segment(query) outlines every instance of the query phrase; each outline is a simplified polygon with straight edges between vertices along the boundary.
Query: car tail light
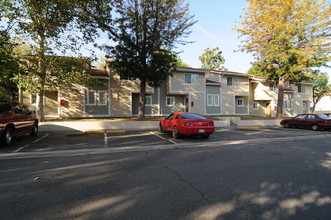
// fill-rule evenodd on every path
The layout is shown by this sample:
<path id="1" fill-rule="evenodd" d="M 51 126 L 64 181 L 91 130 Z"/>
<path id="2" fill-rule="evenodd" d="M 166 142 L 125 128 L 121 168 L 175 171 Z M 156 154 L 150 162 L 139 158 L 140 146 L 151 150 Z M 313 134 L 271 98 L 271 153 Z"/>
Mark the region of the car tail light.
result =
<path id="1" fill-rule="evenodd" d="M 189 127 L 194 125 L 193 124 L 192 122 L 191 122 L 185 122 L 185 126 Z"/>

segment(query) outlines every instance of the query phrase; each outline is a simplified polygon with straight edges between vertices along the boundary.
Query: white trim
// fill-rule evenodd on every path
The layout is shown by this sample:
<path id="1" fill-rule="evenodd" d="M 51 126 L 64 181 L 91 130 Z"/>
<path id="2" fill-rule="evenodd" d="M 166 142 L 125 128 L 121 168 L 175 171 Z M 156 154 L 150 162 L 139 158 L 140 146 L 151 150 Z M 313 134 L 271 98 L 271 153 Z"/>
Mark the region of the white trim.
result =
<path id="1" fill-rule="evenodd" d="M 145 106 L 152 106 L 153 105 L 152 100 L 152 96 L 148 95 L 150 96 L 145 96 L 145 102 Z M 150 104 L 147 104 L 147 100 L 146 102 L 147 99 L 150 99 Z"/>
<path id="2" fill-rule="evenodd" d="M 107 90 L 98 90 L 98 94 L 97 99 L 99 107 L 100 106 L 107 106 L 108 97 L 108 93 Z M 100 101 L 101 101 L 100 97 L 101 97 L 100 93 L 104 93 L 105 97 L 105 103 L 101 103 Z"/>
<path id="3" fill-rule="evenodd" d="M 259 103 L 257 102 L 252 102 L 252 110 L 259 110 Z M 254 107 L 254 104 L 256 104 L 256 107 Z"/>
<path id="4" fill-rule="evenodd" d="M 218 94 L 214 94 L 213 96 L 214 102 L 214 106 L 220 106 L 220 95 Z"/>
<path id="5" fill-rule="evenodd" d="M 183 76 L 183 81 L 185 85 L 199 85 L 200 80 L 199 78 L 199 74 L 195 73 L 184 73 Z M 190 82 L 191 81 L 190 83 L 188 83 L 184 80 L 186 80 L 186 77 L 184 76 L 188 75 L 192 76 L 189 78 L 191 78 Z M 197 82 L 192 82 L 192 78 L 193 75 L 197 77 Z"/>
<path id="6" fill-rule="evenodd" d="M 235 98 L 235 101 L 236 105 L 234 106 L 239 107 L 244 107 L 244 98 Z M 242 102 L 242 103 L 240 106 L 238 103 L 239 100 L 243 101 Z"/>
<path id="7" fill-rule="evenodd" d="M 97 94 L 96 90 L 87 90 L 87 94 L 86 105 L 91 106 L 92 106 L 96 105 L 97 101 Z M 94 94 L 94 102 L 92 103 L 90 103 L 90 92 L 93 92 Z"/>
<path id="8" fill-rule="evenodd" d="M 166 101 L 166 105 L 167 107 L 171 107 L 175 105 L 175 97 L 173 96 L 166 96 L 166 100 L 164 101 Z M 167 98 L 172 99 L 174 100 L 172 102 L 169 106 L 167 100 L 169 99 Z"/>
<path id="9" fill-rule="evenodd" d="M 213 94 L 207 94 L 207 98 L 206 103 L 207 101 L 207 106 L 214 106 L 214 102 L 213 98 L 214 100 Z"/>

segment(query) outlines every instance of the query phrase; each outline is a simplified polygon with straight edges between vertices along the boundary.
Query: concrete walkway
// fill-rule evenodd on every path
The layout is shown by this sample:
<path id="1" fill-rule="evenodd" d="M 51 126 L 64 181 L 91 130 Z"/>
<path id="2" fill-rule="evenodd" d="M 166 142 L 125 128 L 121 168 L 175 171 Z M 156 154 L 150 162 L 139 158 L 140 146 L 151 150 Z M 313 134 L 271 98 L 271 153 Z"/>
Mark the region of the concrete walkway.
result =
<path id="1" fill-rule="evenodd" d="M 39 131 L 46 132 L 79 132 L 102 131 L 120 131 L 147 130 L 158 130 L 159 126 L 159 121 L 91 121 L 87 122 L 81 121 L 62 121 L 60 122 L 41 122 L 39 126 Z M 214 121 L 217 128 L 233 128 L 244 129 L 251 128 L 274 127 L 280 127 L 280 120 L 242 120 L 238 119 L 234 120 L 230 118 L 229 120 L 219 121 L 218 120 Z"/>

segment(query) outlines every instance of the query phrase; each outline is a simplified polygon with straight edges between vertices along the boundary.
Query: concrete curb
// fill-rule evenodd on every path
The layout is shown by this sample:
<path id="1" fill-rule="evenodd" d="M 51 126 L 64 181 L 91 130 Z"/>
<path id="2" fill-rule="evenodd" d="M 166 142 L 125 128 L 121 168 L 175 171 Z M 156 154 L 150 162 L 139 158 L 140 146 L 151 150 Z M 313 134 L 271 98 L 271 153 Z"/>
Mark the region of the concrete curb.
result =
<path id="1" fill-rule="evenodd" d="M 41 122 L 39 126 L 39 131 L 44 132 L 73 132 L 96 133 L 123 133 L 127 131 L 144 130 L 159 130 L 159 121 L 91 121 L 87 122 L 69 121 L 65 121 L 63 122 Z M 223 121 L 215 120 L 214 123 L 217 129 L 229 128 L 238 129 L 260 129 L 266 127 L 280 127 L 280 120 L 246 120 L 236 121 L 236 124 L 232 121 Z"/>

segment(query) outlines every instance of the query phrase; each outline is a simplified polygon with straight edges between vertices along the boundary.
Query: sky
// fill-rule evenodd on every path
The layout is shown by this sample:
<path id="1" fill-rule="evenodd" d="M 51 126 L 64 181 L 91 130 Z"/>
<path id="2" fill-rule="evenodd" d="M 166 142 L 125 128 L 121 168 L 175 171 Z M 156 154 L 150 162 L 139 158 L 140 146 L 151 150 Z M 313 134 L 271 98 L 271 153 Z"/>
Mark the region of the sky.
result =
<path id="1" fill-rule="evenodd" d="M 255 58 L 251 55 L 244 52 L 237 51 L 241 43 L 239 38 L 238 40 L 239 33 L 234 29 L 235 25 L 239 26 L 240 16 L 245 14 L 244 7 L 248 6 L 248 2 L 245 0 L 188 0 L 190 4 L 190 14 L 195 16 L 196 24 L 190 28 L 192 32 L 186 40 L 194 42 L 184 45 L 179 45 L 175 52 L 181 52 L 179 55 L 184 63 L 186 63 L 195 68 L 201 68 L 201 63 L 199 58 L 207 47 L 212 48 L 219 47 L 225 60 L 224 66 L 230 71 L 245 73 L 246 74 Z M 109 41 L 105 35 L 98 40 L 99 43 L 109 43 Z M 323 71 L 328 73 L 331 79 L 331 69 L 323 69 Z M 96 54 L 105 54 L 100 51 Z M 327 0 L 329 1 L 331 4 L 331 0 Z"/>

